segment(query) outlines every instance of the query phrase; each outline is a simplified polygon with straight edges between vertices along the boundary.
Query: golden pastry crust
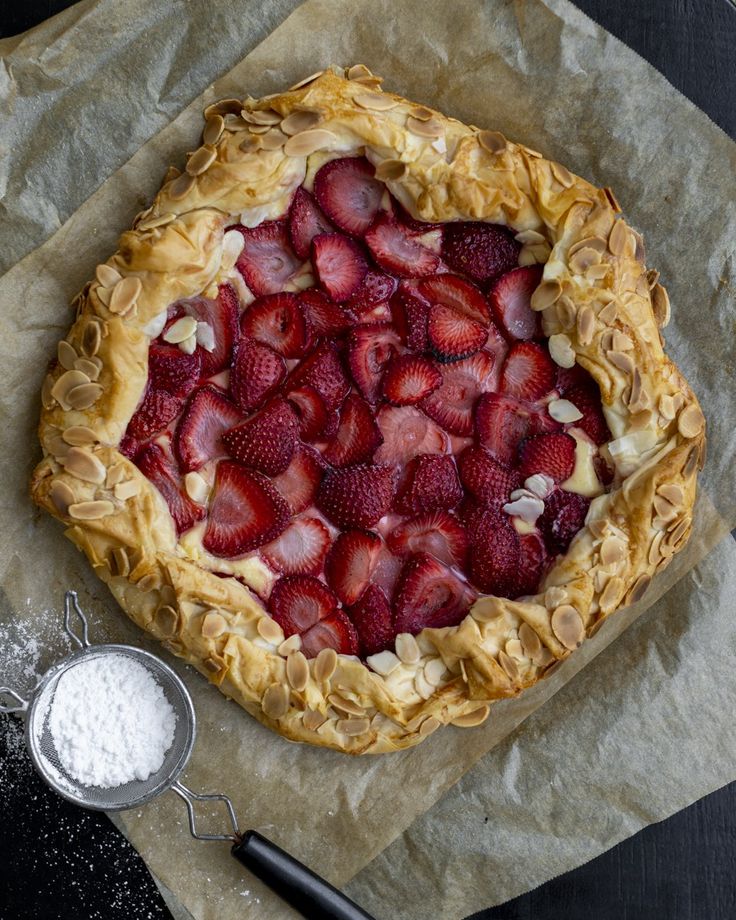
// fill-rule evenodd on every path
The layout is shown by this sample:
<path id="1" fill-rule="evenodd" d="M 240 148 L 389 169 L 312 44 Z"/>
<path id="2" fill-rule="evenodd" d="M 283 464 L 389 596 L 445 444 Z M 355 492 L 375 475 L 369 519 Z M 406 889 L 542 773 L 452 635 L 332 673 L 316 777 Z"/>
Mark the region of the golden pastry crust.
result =
<path id="1" fill-rule="evenodd" d="M 642 597 L 653 576 L 686 543 L 705 442 L 703 414 L 688 384 L 664 352 L 660 329 L 669 319 L 669 301 L 655 271 L 646 271 L 642 238 L 624 222 L 610 189 L 598 189 L 561 166 L 493 131 L 479 130 L 380 89 L 380 79 L 360 64 L 343 71 L 326 71 L 281 94 L 258 100 L 225 100 L 207 108 L 203 146 L 190 155 L 184 174 L 172 169 L 158 195 L 76 300 L 77 317 L 43 386 L 40 437 L 45 455 L 32 477 L 32 498 L 67 525 L 66 535 L 83 551 L 128 615 L 260 720 L 289 739 L 323 745 L 354 754 L 387 752 L 414 745 L 444 723 L 468 726 L 482 723 L 493 700 L 514 696 L 546 675 L 617 609 Z M 167 506 L 151 483 L 116 448 L 146 386 L 148 346 L 167 304 L 211 290 L 235 260 L 224 230 L 235 221 L 251 225 L 283 215 L 294 191 L 326 158 L 364 152 L 394 196 L 415 216 L 427 221 L 482 220 L 512 226 L 523 245 L 521 263 L 545 262 L 543 281 L 534 296 L 554 360 L 563 367 L 578 362 L 597 380 L 613 440 L 607 448 L 617 473 L 614 490 L 593 499 L 586 524 L 543 582 L 538 595 L 523 602 L 482 596 L 459 626 L 398 636 L 395 649 L 373 657 L 369 665 L 326 649 L 309 662 L 240 580 L 216 575 L 188 557 L 177 540 Z"/>

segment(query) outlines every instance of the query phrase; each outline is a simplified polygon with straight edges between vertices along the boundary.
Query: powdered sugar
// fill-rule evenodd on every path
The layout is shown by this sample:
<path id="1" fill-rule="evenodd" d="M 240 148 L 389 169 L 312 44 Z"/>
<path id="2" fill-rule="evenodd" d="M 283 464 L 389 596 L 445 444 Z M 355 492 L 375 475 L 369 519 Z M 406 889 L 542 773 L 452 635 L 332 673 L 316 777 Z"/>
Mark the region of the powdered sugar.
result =
<path id="1" fill-rule="evenodd" d="M 81 661 L 63 674 L 59 680 L 50 709 L 49 728 L 60 762 L 69 775 L 82 784 L 110 788 L 135 780 L 145 780 L 160 768 L 173 741 L 176 716 L 162 689 L 144 665 L 124 654 L 110 654 Z"/>

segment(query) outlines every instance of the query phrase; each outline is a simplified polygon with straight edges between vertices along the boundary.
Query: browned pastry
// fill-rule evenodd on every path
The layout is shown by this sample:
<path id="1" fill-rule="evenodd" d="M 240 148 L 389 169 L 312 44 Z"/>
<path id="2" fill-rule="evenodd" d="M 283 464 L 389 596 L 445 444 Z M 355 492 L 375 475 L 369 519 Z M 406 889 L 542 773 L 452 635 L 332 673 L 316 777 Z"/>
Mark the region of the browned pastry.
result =
<path id="1" fill-rule="evenodd" d="M 652 578 L 687 541 L 705 439 L 703 414 L 688 384 L 664 352 L 660 330 L 669 320 L 670 303 L 654 269 L 646 270 L 642 237 L 625 223 L 614 196 L 495 131 L 479 130 L 380 89 L 380 79 L 360 65 L 313 75 L 287 92 L 259 99 L 225 100 L 207 108 L 202 146 L 189 156 L 184 173 L 171 169 L 160 192 L 76 300 L 77 317 L 43 386 L 40 437 L 45 456 L 33 475 L 32 498 L 65 524 L 66 534 L 84 553 L 128 615 L 264 723 L 286 737 L 357 754 L 393 751 L 419 742 L 444 723 L 472 727 L 486 719 L 491 701 L 512 697 L 548 674 L 613 612 L 643 597 Z M 180 535 L 162 494 L 118 448 L 147 388 L 149 344 L 162 333 L 170 304 L 200 295 L 216 297 L 219 283 L 231 282 L 246 305 L 253 299 L 234 267 L 244 243 L 234 224 L 250 227 L 284 216 L 298 186 L 311 187 L 316 171 L 332 158 L 365 155 L 379 179 L 416 221 L 480 221 L 508 227 L 522 245 L 519 265 L 545 265 L 530 304 L 541 316 L 550 355 L 559 368 L 583 367 L 597 383 L 611 438 L 600 450 L 616 474 L 609 489 L 590 488 L 591 464 L 579 455 L 569 489 L 592 497 L 583 528 L 545 574 L 537 594 L 516 600 L 481 593 L 459 625 L 399 633 L 394 646 L 363 659 L 327 648 L 308 659 L 297 634 L 288 638 L 258 598 L 267 594 L 274 576 L 259 558 L 217 559 L 203 548 L 198 530 Z M 209 485 L 193 478 L 186 487 L 202 502 Z M 194 326 L 183 330 L 194 349 Z"/>

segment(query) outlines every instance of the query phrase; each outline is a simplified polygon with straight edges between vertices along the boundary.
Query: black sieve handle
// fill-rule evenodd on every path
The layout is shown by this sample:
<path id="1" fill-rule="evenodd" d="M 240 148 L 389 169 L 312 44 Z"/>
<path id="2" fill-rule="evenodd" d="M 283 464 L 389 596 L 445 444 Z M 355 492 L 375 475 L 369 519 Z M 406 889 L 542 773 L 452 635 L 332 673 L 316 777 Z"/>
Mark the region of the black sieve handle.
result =
<path id="1" fill-rule="evenodd" d="M 243 835 L 241 841 L 232 847 L 232 855 L 307 920 L 374 920 L 371 916 L 331 885 L 276 845 L 252 829 Z"/>

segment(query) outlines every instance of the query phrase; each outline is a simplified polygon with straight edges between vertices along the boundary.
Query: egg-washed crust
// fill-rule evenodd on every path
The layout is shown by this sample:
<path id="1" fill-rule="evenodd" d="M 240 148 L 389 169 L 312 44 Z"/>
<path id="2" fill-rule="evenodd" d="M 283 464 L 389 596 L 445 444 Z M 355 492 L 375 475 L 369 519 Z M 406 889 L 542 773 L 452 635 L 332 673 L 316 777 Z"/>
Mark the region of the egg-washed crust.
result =
<path id="1" fill-rule="evenodd" d="M 612 192 L 594 186 L 532 150 L 381 90 L 380 79 L 360 65 L 316 74 L 284 93 L 259 99 L 225 100 L 207 108 L 203 146 L 189 156 L 186 173 L 171 169 L 154 202 L 121 237 L 119 247 L 75 301 L 77 317 L 43 386 L 40 437 L 45 455 L 31 479 L 33 500 L 66 524 L 66 535 L 83 551 L 128 615 L 261 721 L 289 739 L 323 745 L 354 754 L 388 752 L 416 744 L 442 724 L 477 725 L 488 715 L 490 702 L 514 696 L 547 675 L 613 612 L 641 598 L 653 577 L 688 540 L 698 470 L 704 458 L 704 418 L 692 390 L 664 352 L 659 328 L 669 319 L 669 301 L 653 270 L 646 271 L 642 238 L 624 222 Z M 565 367 L 577 361 L 597 380 L 613 441 L 610 450 L 619 486 L 593 500 L 586 524 L 544 580 L 539 594 L 525 602 L 482 596 L 459 626 L 397 637 L 397 655 L 382 653 L 376 665 L 385 677 L 356 659 L 325 650 L 308 662 L 241 581 L 206 571 L 178 550 L 172 519 L 158 491 L 116 448 L 146 386 L 149 337 L 143 328 L 172 302 L 211 289 L 222 259 L 224 230 L 247 212 L 255 223 L 283 215 L 314 154 L 367 155 L 394 196 L 416 217 L 429 221 L 474 220 L 509 225 L 523 244 L 521 263 L 545 262 L 544 277 L 531 302 L 541 311 L 553 358 Z"/>

